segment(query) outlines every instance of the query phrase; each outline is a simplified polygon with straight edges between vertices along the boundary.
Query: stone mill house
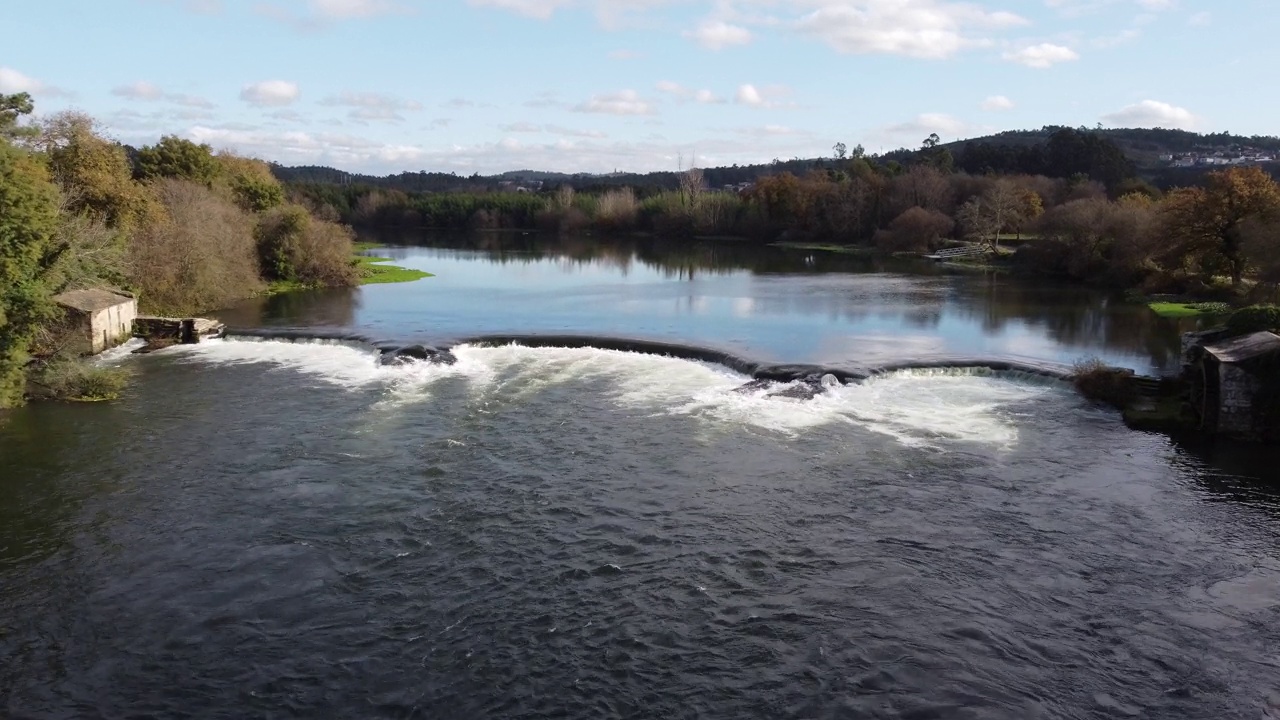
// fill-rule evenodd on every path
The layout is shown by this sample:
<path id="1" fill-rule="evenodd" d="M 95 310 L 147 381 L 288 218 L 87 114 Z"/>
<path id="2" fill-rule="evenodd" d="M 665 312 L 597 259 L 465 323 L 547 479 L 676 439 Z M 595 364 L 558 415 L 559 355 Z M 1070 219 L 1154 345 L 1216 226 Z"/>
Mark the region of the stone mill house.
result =
<path id="1" fill-rule="evenodd" d="M 95 289 L 84 289 L 65 292 L 54 297 L 54 301 L 65 311 L 69 332 L 75 350 L 82 354 L 96 354 L 122 343 L 131 337 L 137 313 L 137 301 L 135 297 L 122 291 Z"/>

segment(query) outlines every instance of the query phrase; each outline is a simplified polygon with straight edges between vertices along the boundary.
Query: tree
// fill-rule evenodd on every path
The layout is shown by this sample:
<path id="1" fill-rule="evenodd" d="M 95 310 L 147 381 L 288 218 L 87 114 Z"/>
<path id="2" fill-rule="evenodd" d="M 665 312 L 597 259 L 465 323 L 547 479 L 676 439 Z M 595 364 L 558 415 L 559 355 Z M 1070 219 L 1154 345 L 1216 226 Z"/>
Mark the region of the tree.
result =
<path id="1" fill-rule="evenodd" d="M 145 190 L 133 181 L 128 160 L 122 147 L 98 134 L 93 119 L 86 115 L 74 112 L 61 112 L 41 122 L 36 143 L 45 153 L 53 179 L 61 188 L 66 199 L 63 208 L 74 213 L 86 212 L 113 228 L 130 229 L 147 213 L 153 209 Z"/>
<path id="2" fill-rule="evenodd" d="M 966 233 L 985 242 L 994 250 L 999 247 L 999 234 L 1021 222 L 1028 209 L 1029 204 L 1021 189 L 1009 180 L 1002 179 L 995 182 L 980 196 L 972 198 L 957 210 L 957 220 Z"/>
<path id="3" fill-rule="evenodd" d="M 835 159 L 841 161 L 846 160 L 848 153 L 848 149 L 845 143 L 841 142 L 837 142 L 833 147 L 833 154 Z"/>
<path id="4" fill-rule="evenodd" d="M 1250 219 L 1268 220 L 1280 213 L 1280 186 L 1261 168 L 1254 166 L 1208 173 L 1204 187 L 1177 189 L 1168 195 L 1164 204 L 1167 232 L 1173 241 L 1172 256 L 1181 259 L 1199 259 L 1201 272 L 1207 274 L 1222 271 L 1228 273 L 1234 286 L 1238 288 L 1248 267 L 1249 256 L 1244 252 L 1244 225 Z"/>
<path id="5" fill-rule="evenodd" d="M 24 374 L 31 343 L 39 326 L 49 313 L 48 289 L 42 281 L 42 269 L 57 222 L 57 192 L 42 165 L 29 154 L 0 139 L 0 409 L 21 404 L 25 387 Z"/>
<path id="6" fill-rule="evenodd" d="M 33 113 L 34 105 L 31 96 L 26 92 L 8 95 L 0 93 L 0 139 L 22 137 L 31 135 L 33 130 L 18 125 L 18 118 Z"/>
<path id="7" fill-rule="evenodd" d="M 283 186 L 273 175 L 269 166 L 263 161 L 241 157 L 228 153 L 219 153 L 216 159 L 221 168 L 221 175 L 226 178 L 227 183 L 239 204 L 246 209 L 255 212 L 261 212 L 283 204 L 285 197 Z"/>
<path id="8" fill-rule="evenodd" d="M 136 174 L 140 179 L 175 178 L 190 180 L 210 186 L 220 173 L 220 167 L 209 145 L 197 143 L 170 135 L 162 137 L 156 145 L 142 148 L 138 152 Z"/>
<path id="9" fill-rule="evenodd" d="M 888 229 L 876 234 L 876 243 L 881 250 L 892 252 L 914 252 L 930 250 L 937 244 L 938 240 L 951 232 L 955 224 L 951 218 L 939 211 L 913 206 L 902 213 L 890 223 Z"/>

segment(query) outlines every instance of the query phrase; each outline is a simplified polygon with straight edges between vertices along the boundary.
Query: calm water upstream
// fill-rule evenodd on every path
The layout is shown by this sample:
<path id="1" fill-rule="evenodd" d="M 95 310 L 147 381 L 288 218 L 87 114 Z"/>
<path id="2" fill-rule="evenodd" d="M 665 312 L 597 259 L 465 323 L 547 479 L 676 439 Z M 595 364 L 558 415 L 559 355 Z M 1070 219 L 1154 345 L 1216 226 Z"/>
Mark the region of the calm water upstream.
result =
<path id="1" fill-rule="evenodd" d="M 380 366 L 372 350 L 343 344 L 226 340 L 121 359 L 137 375 L 126 398 L 106 405 L 38 405 L 0 417 L 0 718 L 268 717 L 343 718 L 1262 718 L 1280 690 L 1280 513 L 1275 450 L 1193 452 L 1157 435 L 1137 433 L 1056 382 L 927 370 L 889 374 L 804 401 L 733 391 L 748 379 L 720 366 L 600 349 L 457 346 L 457 365 Z M 733 350 L 754 359 L 865 366 L 910 359 L 997 355 L 1059 364 L 1094 355 L 1150 373 L 1176 367 L 1176 328 L 1093 292 L 811 252 L 708 246 L 674 249 L 647 243 L 614 247 L 485 239 L 388 250 L 401 263 L 438 274 L 417 283 L 272 298 L 220 313 L 231 324 L 346 327 L 374 336 L 444 342 L 492 332 L 567 332 L 667 339 Z"/>

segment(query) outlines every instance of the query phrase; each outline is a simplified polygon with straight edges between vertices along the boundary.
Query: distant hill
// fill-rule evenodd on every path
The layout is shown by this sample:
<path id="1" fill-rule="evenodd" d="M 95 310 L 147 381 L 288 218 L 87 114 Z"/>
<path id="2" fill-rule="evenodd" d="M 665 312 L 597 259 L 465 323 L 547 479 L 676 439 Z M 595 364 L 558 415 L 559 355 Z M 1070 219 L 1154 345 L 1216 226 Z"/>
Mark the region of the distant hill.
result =
<path id="1" fill-rule="evenodd" d="M 946 149 L 955 168 L 975 174 L 993 173 L 1027 173 L 1063 177 L 1083 174 L 1111 186 L 1127 178 L 1140 177 L 1162 187 L 1196 183 L 1202 173 L 1230 164 L 1262 164 L 1275 175 L 1280 173 L 1280 137 L 1234 135 L 1227 132 L 1203 134 L 1181 130 L 1085 128 L 1048 126 L 1035 130 L 1016 130 L 942 144 L 927 153 Z M 679 180 L 675 172 L 575 174 L 533 170 L 516 170 L 489 176 L 434 172 L 407 172 L 386 176 L 363 175 L 321 166 L 273 166 L 274 173 L 282 182 L 311 185 L 349 185 L 414 193 L 498 190 L 538 190 L 566 183 L 583 190 L 602 187 L 632 186 L 643 194 L 677 187 Z M 742 185 L 762 176 L 786 172 L 801 174 L 815 170 L 833 169 L 842 164 L 830 158 L 794 159 L 763 164 L 702 169 L 707 185 L 716 188 Z M 867 159 L 875 165 L 908 165 L 924 161 L 926 150 L 900 149 Z"/>

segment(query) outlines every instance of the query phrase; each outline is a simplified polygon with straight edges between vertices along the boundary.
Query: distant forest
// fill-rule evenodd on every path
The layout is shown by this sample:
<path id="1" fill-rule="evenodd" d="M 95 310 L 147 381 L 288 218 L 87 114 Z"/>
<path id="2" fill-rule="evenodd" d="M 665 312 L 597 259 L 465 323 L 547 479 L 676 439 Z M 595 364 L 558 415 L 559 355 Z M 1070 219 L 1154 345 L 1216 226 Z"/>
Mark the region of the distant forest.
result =
<path id="1" fill-rule="evenodd" d="M 902 149 L 864 158 L 891 173 L 916 164 L 942 165 L 974 175 L 1028 174 L 1057 178 L 1087 177 L 1113 189 L 1128 180 L 1141 179 L 1161 189 L 1198 184 L 1211 167 L 1167 167 L 1158 158 L 1173 154 L 1251 149 L 1280 155 L 1280 137 L 1235 135 L 1225 132 L 1207 134 L 1165 129 L 1096 129 L 1047 126 L 1038 130 L 1007 131 L 990 136 L 942 144 L 933 135 L 918 149 Z M 439 172 L 407 172 L 386 176 L 356 174 L 322 166 L 273 166 L 273 173 L 283 182 L 295 185 L 345 185 L 413 193 L 482 192 L 516 187 L 569 185 L 586 192 L 631 186 L 641 197 L 679 188 L 681 173 L 674 170 L 648 173 L 572 174 L 523 169 L 494 175 L 461 175 Z M 798 175 L 837 167 L 844 158 L 839 156 L 842 143 L 832 157 L 780 160 L 763 164 L 707 168 L 701 169 L 707 186 L 713 189 L 750 183 L 759 178 L 784 173 Z M 1280 163 L 1272 163 L 1266 168 L 1273 176 L 1280 176 Z M 849 158 L 863 157 L 860 147 L 854 147 Z"/>

